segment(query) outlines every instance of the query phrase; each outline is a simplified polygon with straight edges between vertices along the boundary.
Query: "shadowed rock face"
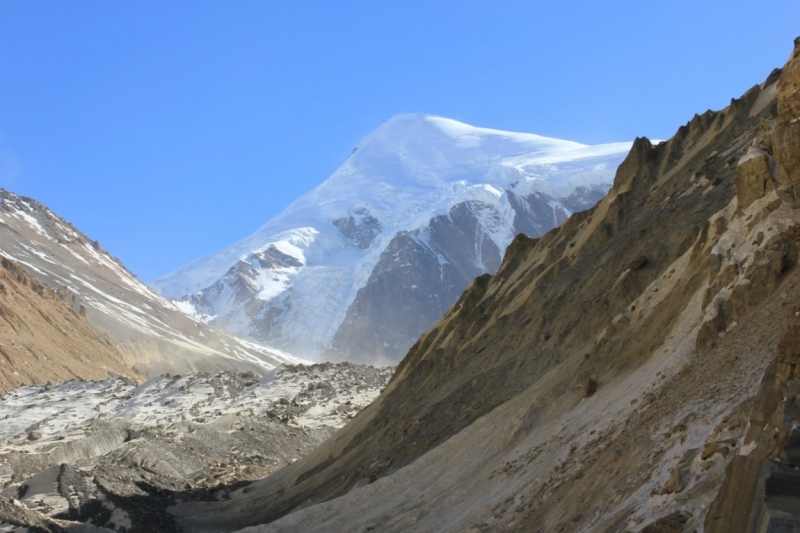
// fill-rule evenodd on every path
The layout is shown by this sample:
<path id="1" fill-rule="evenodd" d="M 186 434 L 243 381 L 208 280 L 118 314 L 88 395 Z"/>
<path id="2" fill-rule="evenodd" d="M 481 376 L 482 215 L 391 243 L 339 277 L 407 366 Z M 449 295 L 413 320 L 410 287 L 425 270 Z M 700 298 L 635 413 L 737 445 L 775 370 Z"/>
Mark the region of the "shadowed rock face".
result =
<path id="1" fill-rule="evenodd" d="M 262 268 L 282 268 L 299 267 L 303 265 L 295 258 L 278 250 L 273 244 L 264 251 L 253 255 L 253 257 Z"/>
<path id="2" fill-rule="evenodd" d="M 443 318 L 414 344 L 383 394 L 337 435 L 302 460 L 220 503 L 181 505 L 171 510 L 189 531 L 235 530 L 244 526 L 269 523 L 248 531 L 468 531 L 497 530 L 546 531 L 693 531 L 715 519 L 708 510 L 723 484 L 726 466 L 763 454 L 773 461 L 744 467 L 714 509 L 735 508 L 734 490 L 761 495 L 776 526 L 787 527 L 794 511 L 791 467 L 795 438 L 771 440 L 792 424 L 765 426 L 778 404 L 788 411 L 794 381 L 791 360 L 770 371 L 771 362 L 787 350 L 779 342 L 800 298 L 800 272 L 797 268 L 800 211 L 794 207 L 791 164 L 800 144 L 778 126 L 789 128 L 800 93 L 792 89 L 794 54 L 789 67 L 720 111 L 697 115 L 668 141 L 657 145 L 638 138 L 617 173 L 612 190 L 594 209 L 576 215 L 537 240 L 518 236 L 509 247 L 497 274 L 478 277 Z M 751 146 L 777 164 L 753 168 Z M 772 392 L 758 392 L 765 371 L 768 378 Z"/>
<path id="3" fill-rule="evenodd" d="M 476 201 L 459 203 L 450 209 L 449 215 L 435 216 L 424 229 L 398 233 L 383 252 L 366 285 L 359 290 L 332 342 L 332 348 L 325 356 L 330 359 L 369 363 L 382 362 L 397 363 L 419 337 L 440 319 L 476 277 L 485 273 L 495 273 L 500 266 L 503 253 L 483 228 L 481 221 L 496 215 L 493 207 Z M 557 201 L 541 192 L 519 197 L 511 191 L 506 191 L 514 216 L 514 233 L 539 236 L 563 223 L 572 213 L 588 209 L 604 196 L 605 188 L 581 188 L 568 197 Z"/>
<path id="4" fill-rule="evenodd" d="M 374 361 L 379 360 L 398 361 L 414 340 L 440 318 L 475 277 L 487 271 L 494 272 L 499 266 L 502 254 L 492 240 L 484 234 L 474 211 L 489 208 L 477 202 L 459 204 L 451 209 L 449 215 L 435 217 L 427 228 L 411 232 L 403 232 L 397 235 L 383 252 L 365 287 L 360 289 L 333 341 L 334 352 L 329 357 L 338 359 Z"/>

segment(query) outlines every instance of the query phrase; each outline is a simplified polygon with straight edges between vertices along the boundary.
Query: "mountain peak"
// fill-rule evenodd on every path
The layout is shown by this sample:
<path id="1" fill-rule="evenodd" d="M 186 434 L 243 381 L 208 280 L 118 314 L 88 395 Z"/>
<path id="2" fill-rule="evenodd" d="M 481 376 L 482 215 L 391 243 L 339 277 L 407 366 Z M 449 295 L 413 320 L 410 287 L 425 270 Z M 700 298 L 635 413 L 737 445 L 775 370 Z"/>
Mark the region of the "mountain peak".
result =
<path id="1" fill-rule="evenodd" d="M 590 207 L 609 190 L 616 168 L 630 149 L 630 142 L 593 146 L 531 134 L 483 128 L 432 114 L 407 113 L 396 115 L 363 138 L 354 152 L 328 179 L 242 241 L 153 282 L 163 294 L 194 306 L 199 315 L 213 317 L 215 322 L 233 331 L 311 358 L 332 352 L 334 337 L 352 313 L 358 295 L 367 285 L 388 283 L 384 296 L 407 289 L 405 310 L 417 309 L 422 300 L 438 299 L 430 312 L 422 313 L 402 331 L 394 331 L 405 319 L 396 316 L 388 303 L 380 327 L 392 329 L 387 346 L 371 345 L 366 350 L 393 360 L 448 307 L 474 277 L 497 267 L 504 251 L 517 232 L 537 236 L 564 221 L 571 213 Z M 267 268 L 252 258 L 272 246 L 296 260 L 299 266 Z M 431 276 L 447 278 L 448 293 L 432 296 L 424 290 L 436 291 Z M 235 280 L 226 274 L 238 263 L 248 279 Z"/>

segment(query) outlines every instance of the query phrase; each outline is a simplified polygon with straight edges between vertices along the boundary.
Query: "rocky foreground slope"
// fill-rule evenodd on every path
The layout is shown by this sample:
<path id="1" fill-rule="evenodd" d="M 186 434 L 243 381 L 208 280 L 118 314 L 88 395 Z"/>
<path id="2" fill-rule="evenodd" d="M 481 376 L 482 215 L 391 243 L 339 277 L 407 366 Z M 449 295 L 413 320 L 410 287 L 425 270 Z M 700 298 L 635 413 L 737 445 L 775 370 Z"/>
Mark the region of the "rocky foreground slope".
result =
<path id="1" fill-rule="evenodd" d="M 157 377 L 140 386 L 127 380 L 71 381 L 53 385 L 20 388 L 0 398 L 0 531 L 113 531 L 168 532 L 181 530 L 165 509 L 179 501 L 225 499 L 230 491 L 294 462 L 346 423 L 378 395 L 392 375 L 392 369 L 343 364 L 282 366 L 263 377 L 251 373 L 239 374 L 228 372 Z"/>
<path id="2" fill-rule="evenodd" d="M 479 276 L 443 319 L 415 343 L 382 395 L 334 437 L 302 459 L 267 478 L 233 491 L 225 501 L 184 503 L 168 510 L 186 531 L 231 531 L 254 525 L 250 532 L 331 531 L 567 531 L 572 532 L 795 531 L 800 523 L 800 497 L 797 492 L 797 374 L 800 271 L 797 267 L 800 220 L 800 39 L 788 64 L 722 110 L 696 116 L 665 143 L 637 139 L 616 175 L 611 191 L 598 205 L 538 239 L 516 237 L 495 276 Z"/>

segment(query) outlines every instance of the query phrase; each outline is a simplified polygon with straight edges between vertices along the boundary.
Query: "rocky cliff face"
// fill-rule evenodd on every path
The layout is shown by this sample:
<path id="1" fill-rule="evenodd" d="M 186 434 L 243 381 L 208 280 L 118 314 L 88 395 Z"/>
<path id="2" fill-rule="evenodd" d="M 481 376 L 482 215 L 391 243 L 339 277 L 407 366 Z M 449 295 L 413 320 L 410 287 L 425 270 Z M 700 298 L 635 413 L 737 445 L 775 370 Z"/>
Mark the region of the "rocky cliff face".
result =
<path id="1" fill-rule="evenodd" d="M 66 294 L 67 300 L 63 300 L 48 286 L 33 278 L 15 262 L 0 255 L 0 379 L 0 395 L 23 385 L 39 384 L 77 378 L 90 379 L 103 379 L 112 374 L 140 380 L 141 374 L 124 361 L 124 357 L 104 335 L 93 328 L 83 316 L 84 309 Z"/>
<path id="2" fill-rule="evenodd" d="M 333 438 L 305 458 L 221 502 L 185 504 L 170 510 L 189 531 L 226 531 L 268 522 L 247 531 L 632 531 L 789 531 L 799 522 L 794 485 L 794 333 L 800 285 L 796 167 L 798 152 L 798 46 L 788 64 L 723 110 L 695 116 L 668 141 L 656 145 L 639 138 L 618 170 L 610 193 L 593 209 L 576 215 L 537 240 L 519 236 L 511 244 L 496 275 L 479 276 L 444 317 L 413 346 L 382 395 Z"/>
<path id="3" fill-rule="evenodd" d="M 800 477 L 797 472 L 800 462 L 800 435 L 798 431 L 800 416 L 798 401 L 798 364 L 800 360 L 800 294 L 782 294 L 790 311 L 775 357 L 771 360 L 752 403 L 747 428 L 742 440 L 742 448 L 748 452 L 737 454 L 727 466 L 724 481 L 705 519 L 704 530 L 711 533 L 766 531 L 791 531 L 800 527 Z M 778 185 L 781 199 L 786 204 L 798 208 L 798 183 L 800 168 L 800 37 L 791 58 L 783 70 L 778 86 L 778 117 L 771 133 L 768 123 L 762 130 L 764 151 L 755 152 L 741 168 L 743 172 L 737 179 L 737 193 L 744 192 L 749 203 L 762 187 L 767 190 Z M 776 183 L 765 179 L 767 173 L 765 166 L 777 170 Z M 783 258 L 773 257 L 774 262 L 783 262 Z"/>
<path id="4" fill-rule="evenodd" d="M 439 319 L 477 275 L 496 272 L 505 249 L 517 232 L 536 237 L 565 221 L 572 213 L 591 208 L 607 191 L 630 143 L 591 146 L 533 135 L 477 128 L 442 117 L 400 114 L 366 137 L 345 163 L 331 177 L 245 240 L 154 282 L 155 287 L 203 320 L 305 357 L 395 364 L 419 336 Z"/>
<path id="5" fill-rule="evenodd" d="M 189 317 L 172 303 L 160 296 L 140 281 L 115 258 L 69 223 L 37 201 L 0 189 L 0 254 L 13 259 L 33 277 L 55 289 L 62 299 L 84 315 L 88 322 L 107 335 L 124 356 L 128 368 L 134 364 L 143 374 L 150 376 L 169 371 L 236 369 L 264 373 L 283 363 L 301 362 L 289 354 L 230 335 Z M 259 258 L 266 263 L 276 260 L 267 249 Z M 87 377 L 93 374 L 75 374 Z"/>

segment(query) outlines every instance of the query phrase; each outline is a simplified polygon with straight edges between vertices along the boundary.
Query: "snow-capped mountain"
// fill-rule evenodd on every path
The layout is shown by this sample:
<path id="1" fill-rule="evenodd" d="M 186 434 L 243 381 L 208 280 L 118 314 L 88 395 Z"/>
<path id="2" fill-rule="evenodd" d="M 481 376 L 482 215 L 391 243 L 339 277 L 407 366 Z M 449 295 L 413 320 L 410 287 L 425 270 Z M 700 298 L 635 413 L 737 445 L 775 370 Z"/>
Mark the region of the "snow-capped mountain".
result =
<path id="1" fill-rule="evenodd" d="M 609 190 L 616 170 L 632 144 L 626 142 L 592 146 L 534 135 L 480 128 L 433 115 L 405 114 L 394 117 L 363 139 L 345 163 L 329 178 L 244 240 L 153 282 L 156 289 L 196 316 L 234 332 L 310 358 L 397 362 L 421 333 L 438 320 L 477 275 L 497 270 L 507 244 L 520 232 L 537 237 L 562 222 L 572 213 L 590 207 Z"/>
<path id="2" fill-rule="evenodd" d="M 282 364 L 295 364 L 303 361 L 289 354 L 219 330 L 188 316 L 174 304 L 148 287 L 99 245 L 41 203 L 0 189 L 0 254 L 14 260 L 36 277 L 57 290 L 85 315 L 89 322 L 109 336 L 126 357 L 127 361 L 147 376 L 169 371 L 183 373 L 194 370 L 248 370 L 264 373 Z M 65 331 L 65 335 L 75 335 Z"/>

